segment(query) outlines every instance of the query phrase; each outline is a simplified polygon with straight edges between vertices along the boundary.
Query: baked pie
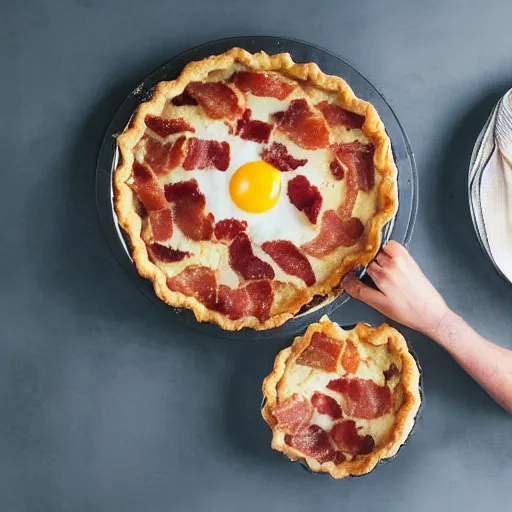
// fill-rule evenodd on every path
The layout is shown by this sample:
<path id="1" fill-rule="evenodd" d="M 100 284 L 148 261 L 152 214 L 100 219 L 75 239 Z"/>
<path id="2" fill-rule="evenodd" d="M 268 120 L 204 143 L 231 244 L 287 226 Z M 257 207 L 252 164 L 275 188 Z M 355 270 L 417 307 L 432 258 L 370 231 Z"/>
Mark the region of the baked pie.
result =
<path id="1" fill-rule="evenodd" d="M 357 98 L 343 79 L 322 73 L 316 64 L 295 64 L 287 53 L 270 56 L 262 52 L 254 55 L 236 47 L 227 52 L 187 65 L 177 80 L 158 83 L 150 100 L 140 105 L 123 133 L 118 138 L 119 159 L 114 178 L 115 207 L 120 225 L 128 235 L 135 265 L 142 276 L 152 281 L 157 295 L 169 305 L 191 309 L 199 321 L 215 322 L 225 329 L 269 329 L 283 324 L 316 298 L 330 299 L 341 292 L 340 281 L 347 272 L 371 262 L 380 248 L 382 227 L 394 216 L 397 208 L 396 170 L 388 137 L 374 106 Z"/>
<path id="2" fill-rule="evenodd" d="M 421 401 L 419 386 L 419 370 L 405 340 L 399 332 L 385 324 L 375 328 L 359 323 L 351 330 L 344 330 L 325 316 L 319 322 L 309 326 L 304 335 L 296 338 L 291 346 L 281 351 L 276 358 L 273 370 L 263 383 L 264 405 L 261 413 L 273 432 L 272 447 L 294 460 L 301 460 L 311 471 L 328 473 L 335 478 L 366 474 L 372 470 L 380 460 L 392 457 L 406 440 L 412 430 Z"/>

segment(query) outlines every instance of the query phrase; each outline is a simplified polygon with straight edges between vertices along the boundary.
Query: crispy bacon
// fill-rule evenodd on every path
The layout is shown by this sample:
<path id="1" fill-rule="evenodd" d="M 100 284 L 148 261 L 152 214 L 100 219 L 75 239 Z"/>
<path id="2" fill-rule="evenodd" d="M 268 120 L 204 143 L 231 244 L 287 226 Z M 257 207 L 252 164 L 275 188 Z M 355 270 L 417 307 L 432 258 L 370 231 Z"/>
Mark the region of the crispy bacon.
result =
<path id="1" fill-rule="evenodd" d="M 269 73 L 241 71 L 236 73 L 232 76 L 232 80 L 239 89 L 246 93 L 250 93 L 256 96 L 263 97 L 272 97 L 283 101 L 294 89 L 295 87 L 287 82 L 277 75 Z"/>
<path id="2" fill-rule="evenodd" d="M 262 159 L 277 168 L 282 172 L 287 172 L 295 170 L 299 167 L 303 166 L 307 163 L 307 159 L 297 159 L 290 155 L 285 145 L 281 143 L 273 142 L 270 147 L 264 148 L 262 152 Z"/>
<path id="3" fill-rule="evenodd" d="M 216 169 L 220 171 L 226 171 L 229 166 L 230 158 L 230 147 L 227 141 L 220 142 L 213 140 L 204 140 L 193 137 L 188 140 L 186 157 L 183 164 L 183 168 L 188 171 L 197 169 L 201 170 L 210 169 Z"/>
<path id="4" fill-rule="evenodd" d="M 267 143 L 269 139 L 272 128 L 273 127 L 269 124 L 259 120 L 251 120 L 251 109 L 246 109 L 242 117 L 237 122 L 236 130 L 235 134 L 246 140 L 249 140 L 260 143 Z"/>
<path id="5" fill-rule="evenodd" d="M 272 279 L 276 276 L 271 265 L 254 255 L 249 237 L 244 231 L 234 239 L 229 248 L 230 264 L 232 268 L 242 276 L 246 280 Z"/>
<path id="6" fill-rule="evenodd" d="M 150 137 L 144 137 L 145 148 L 144 163 L 148 165 L 157 175 L 165 175 L 171 170 L 179 166 L 183 157 L 183 147 L 187 137 L 182 136 L 175 141 L 173 145 L 172 143 L 163 144 L 159 141 Z"/>
<path id="7" fill-rule="evenodd" d="M 145 123 L 148 128 L 157 134 L 164 138 L 170 135 L 186 131 L 195 132 L 195 129 L 181 117 L 176 119 L 166 118 L 147 114 L 145 118 Z"/>
<path id="8" fill-rule="evenodd" d="M 224 285 L 219 285 L 218 302 L 215 309 L 233 320 L 238 319 L 244 316 L 253 316 L 262 322 L 268 319 L 270 315 L 270 310 L 273 299 L 273 289 L 270 281 L 266 280 L 262 280 L 249 283 L 236 289 L 232 289 Z"/>
<path id="9" fill-rule="evenodd" d="M 322 393 L 316 391 L 312 396 L 311 401 L 313 406 L 320 414 L 324 414 L 328 415 L 334 419 L 340 419 L 342 416 L 342 410 L 340 406 L 337 401 L 333 398 L 329 396 Z"/>
<path id="10" fill-rule="evenodd" d="M 323 213 L 319 234 L 312 240 L 301 246 L 301 248 L 305 253 L 315 257 L 323 257 L 331 253 L 339 247 L 349 247 L 355 244 L 363 234 L 364 226 L 359 219 L 352 217 L 347 220 L 343 220 L 338 216 L 334 210 L 328 210 Z"/>
<path id="11" fill-rule="evenodd" d="M 149 219 L 151 227 L 152 233 L 152 240 L 156 242 L 162 242 L 167 240 L 172 237 L 173 231 L 173 224 L 172 213 L 169 207 L 167 209 L 156 211 L 149 211 Z"/>
<path id="12" fill-rule="evenodd" d="M 247 222 L 244 220 L 241 221 L 236 219 L 230 218 L 232 219 L 224 219 L 217 222 L 214 229 L 215 238 L 220 241 L 226 242 L 231 241 L 235 239 L 237 235 L 243 232 L 247 229 Z"/>
<path id="13" fill-rule="evenodd" d="M 329 436 L 327 432 L 317 425 L 312 425 L 293 435 L 289 434 L 285 435 L 285 443 L 307 456 L 315 459 L 320 463 L 324 463 L 332 460 L 336 464 L 341 463 L 345 458 L 342 453 L 337 451 L 331 444 Z"/>
<path id="14" fill-rule="evenodd" d="M 342 348 L 340 342 L 331 338 L 322 332 L 315 332 L 312 336 L 310 343 L 297 359 L 295 363 L 302 365 L 307 366 L 327 372 L 336 372 Z"/>
<path id="15" fill-rule="evenodd" d="M 303 149 L 314 150 L 328 147 L 330 143 L 329 138 L 329 130 L 325 119 L 312 111 L 305 99 L 297 99 L 291 101 L 286 111 L 281 115 L 276 115 L 272 118 L 277 122 L 277 128 L 291 139 L 296 144 Z"/>
<path id="16" fill-rule="evenodd" d="M 283 271 L 290 275 L 296 276 L 304 281 L 307 286 L 312 286 L 316 281 L 315 275 L 309 261 L 290 240 L 275 240 L 261 244 L 263 251 L 267 253 Z"/>
<path id="17" fill-rule="evenodd" d="M 375 171 L 373 162 L 374 152 L 374 146 L 371 144 L 363 144 L 358 141 L 354 141 L 349 143 L 339 143 L 334 145 L 334 150 L 336 155 L 341 162 L 343 164 L 354 173 L 359 188 L 366 192 L 370 191 L 374 186 L 375 182 Z"/>
<path id="18" fill-rule="evenodd" d="M 217 285 L 215 273 L 212 269 L 202 266 L 189 266 L 172 278 L 167 278 L 167 285 L 171 290 L 193 297 L 208 308 L 214 308 L 217 302 Z"/>
<path id="19" fill-rule="evenodd" d="M 365 120 L 364 116 L 362 116 L 344 109 L 327 101 L 322 101 L 315 106 L 320 110 L 331 128 L 336 128 L 340 126 L 343 126 L 349 129 L 358 128 L 362 128 Z"/>
<path id="20" fill-rule="evenodd" d="M 316 224 L 322 206 L 323 200 L 322 196 L 316 186 L 312 185 L 306 177 L 302 175 L 298 175 L 288 182 L 287 190 L 287 194 L 290 201 L 298 210 L 303 212 L 312 224 Z"/>
<path id="21" fill-rule="evenodd" d="M 206 240 L 211 240 L 213 231 L 214 218 L 212 214 L 206 212 L 206 201 L 205 197 L 199 190 L 197 181 L 194 179 L 165 185 L 165 196 L 167 200 L 173 204 L 173 215 L 175 224 L 180 228 L 184 235 L 195 241 Z"/>
<path id="22" fill-rule="evenodd" d="M 356 455 L 361 454 L 367 454 L 371 452 L 375 446 L 375 441 L 371 435 L 359 435 L 358 429 L 355 422 L 352 420 L 344 420 L 334 424 L 330 433 L 332 439 L 338 448 L 343 452 Z"/>
<path id="23" fill-rule="evenodd" d="M 238 98 L 234 91 L 226 84 L 219 82 L 191 82 L 186 89 L 187 93 L 195 99 L 201 106 L 208 117 L 215 119 L 233 120 L 237 118 L 241 112 Z"/>
<path id="24" fill-rule="evenodd" d="M 133 182 L 130 186 L 147 211 L 156 211 L 168 208 L 168 205 L 163 191 L 155 175 L 149 167 L 136 161 L 133 162 L 132 171 Z"/>
<path id="25" fill-rule="evenodd" d="M 313 409 L 309 401 L 304 397 L 298 394 L 294 394 L 283 401 L 278 403 L 272 412 L 277 422 L 277 428 L 289 434 L 295 434 L 308 426 L 313 414 Z"/>
<path id="26" fill-rule="evenodd" d="M 193 106 L 198 105 L 198 103 L 186 90 L 181 94 L 172 98 L 171 103 L 176 106 Z"/>
<path id="27" fill-rule="evenodd" d="M 328 383 L 327 388 L 342 394 L 343 409 L 347 415 L 359 418 L 370 419 L 375 419 L 391 411 L 392 403 L 391 392 L 389 386 L 380 386 L 372 380 L 363 379 L 356 377 L 347 378 L 344 377 L 332 380 Z"/>
<path id="28" fill-rule="evenodd" d="M 171 263 L 181 261 L 187 257 L 191 256 L 191 252 L 183 251 L 179 250 L 156 243 L 155 243 L 148 247 L 150 251 L 152 256 L 156 259 L 162 261 L 166 263 Z"/>

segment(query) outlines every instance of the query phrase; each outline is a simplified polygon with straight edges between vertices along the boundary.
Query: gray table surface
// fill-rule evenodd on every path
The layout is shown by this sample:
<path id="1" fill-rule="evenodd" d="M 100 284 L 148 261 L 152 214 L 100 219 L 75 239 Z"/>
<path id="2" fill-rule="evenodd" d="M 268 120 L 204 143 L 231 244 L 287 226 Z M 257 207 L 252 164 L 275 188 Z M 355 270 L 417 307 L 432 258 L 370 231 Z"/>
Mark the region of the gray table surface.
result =
<path id="1" fill-rule="evenodd" d="M 424 367 L 426 406 L 416 434 L 396 460 L 364 478 L 341 481 L 310 475 L 269 448 L 270 433 L 259 414 L 260 384 L 285 340 L 271 340 L 259 344 L 211 339 L 178 326 L 167 312 L 154 307 L 128 280 L 106 246 L 97 220 L 94 197 L 94 169 L 101 138 L 118 105 L 146 74 L 179 52 L 208 40 L 235 35 L 279 35 L 304 39 L 338 53 L 370 79 L 391 103 L 409 135 L 420 173 L 420 210 L 410 250 L 453 308 L 491 339 L 512 349 L 512 288 L 500 279 L 483 254 L 474 235 L 467 202 L 467 167 L 473 142 L 497 98 L 512 85 L 512 4 L 508 0 L 481 2 L 477 0 L 414 2 L 405 0 L 375 1 L 210 1 L 206 0 L 129 2 L 92 0 L 16 2 L 4 0 L 0 7 L 2 203 L 0 383 L 0 511 L 298 511 L 356 508 L 360 510 L 511 510 L 512 420 L 439 348 L 421 335 L 405 330 Z M 378 323 L 382 318 L 364 305 L 349 302 L 354 319 Z"/>

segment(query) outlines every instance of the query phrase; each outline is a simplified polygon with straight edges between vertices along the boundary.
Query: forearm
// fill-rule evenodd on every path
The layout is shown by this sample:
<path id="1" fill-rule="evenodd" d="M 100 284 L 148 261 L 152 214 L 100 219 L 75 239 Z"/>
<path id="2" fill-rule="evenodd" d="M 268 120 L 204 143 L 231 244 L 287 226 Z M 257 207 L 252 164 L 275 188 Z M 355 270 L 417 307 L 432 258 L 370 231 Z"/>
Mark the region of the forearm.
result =
<path id="1" fill-rule="evenodd" d="M 490 342 L 477 333 L 461 318 L 451 311 L 448 311 L 437 325 L 425 333 L 449 352 L 463 369 L 468 373 L 502 406 L 508 411 L 512 413 L 512 352 Z"/>

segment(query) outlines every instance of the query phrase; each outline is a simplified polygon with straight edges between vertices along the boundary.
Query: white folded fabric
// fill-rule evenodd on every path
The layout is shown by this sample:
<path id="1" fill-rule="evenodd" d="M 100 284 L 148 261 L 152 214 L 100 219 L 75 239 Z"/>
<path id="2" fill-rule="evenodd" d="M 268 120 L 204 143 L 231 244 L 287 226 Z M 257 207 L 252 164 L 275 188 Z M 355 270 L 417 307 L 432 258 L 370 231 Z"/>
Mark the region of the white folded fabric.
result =
<path id="1" fill-rule="evenodd" d="M 512 282 L 512 166 L 503 156 L 496 145 L 494 150 L 482 173 L 480 192 L 481 209 L 488 242 L 491 254 L 496 264 L 508 280 Z"/>

